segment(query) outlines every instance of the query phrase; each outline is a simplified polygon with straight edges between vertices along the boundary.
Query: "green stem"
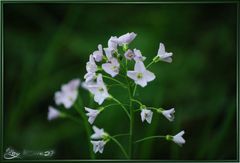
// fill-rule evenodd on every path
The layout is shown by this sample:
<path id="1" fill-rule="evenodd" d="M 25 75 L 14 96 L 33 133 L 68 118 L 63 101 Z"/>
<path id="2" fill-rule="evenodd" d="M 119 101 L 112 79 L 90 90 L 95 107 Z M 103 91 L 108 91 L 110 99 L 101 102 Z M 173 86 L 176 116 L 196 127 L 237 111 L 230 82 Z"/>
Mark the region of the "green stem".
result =
<path id="1" fill-rule="evenodd" d="M 132 107 L 132 98 L 131 87 L 128 79 L 126 76 L 126 78 L 128 85 L 129 101 L 130 117 L 129 132 L 129 155 L 131 159 L 133 155 L 133 131 L 134 119 L 134 115 Z"/>
<path id="2" fill-rule="evenodd" d="M 134 143 L 138 143 L 143 141 L 152 139 L 157 138 L 166 138 L 166 136 L 148 136 L 150 137 L 146 137 L 142 139 L 140 139 L 134 142 Z"/>
<path id="3" fill-rule="evenodd" d="M 129 135 L 129 133 L 125 133 L 123 134 L 118 134 L 113 136 L 111 136 L 115 138 L 116 137 L 125 136 Z"/>
<path id="4" fill-rule="evenodd" d="M 89 147 L 89 151 L 91 159 L 94 159 L 95 157 L 95 156 L 91 147 L 92 147 L 92 145 L 90 141 L 91 141 L 90 139 L 91 133 L 90 126 L 88 122 L 87 118 L 84 112 L 83 113 L 83 109 L 79 108 L 82 106 L 83 108 L 82 103 L 83 105 L 81 97 L 79 97 L 76 102 L 75 101 L 74 107 L 81 117 L 82 117 L 85 129 L 87 133 L 88 143 Z M 77 103 L 77 102 L 80 104 L 79 106 Z"/>
<path id="5" fill-rule="evenodd" d="M 127 109 L 120 101 L 113 97 L 110 98 L 115 101 L 117 103 L 123 108 L 127 115 L 130 120 L 130 115 Z"/>
<path id="6" fill-rule="evenodd" d="M 137 103 L 141 106 L 143 105 L 140 101 L 135 99 L 131 99 L 131 101 L 133 101 Z"/>
<path id="7" fill-rule="evenodd" d="M 126 88 L 125 84 L 118 80 L 108 76 L 104 75 L 101 76 L 105 78 L 113 81 L 120 84 L 122 87 Z"/>
<path id="8" fill-rule="evenodd" d="M 137 87 L 137 83 L 136 85 L 135 83 L 133 92 L 133 96 L 134 98 L 136 91 Z"/>
<path id="9" fill-rule="evenodd" d="M 119 106 L 121 104 L 118 103 L 116 104 L 110 104 L 102 107 L 105 108 L 103 109 L 113 106 Z M 122 104 L 122 105 L 126 105 L 127 104 Z M 129 105 L 127 105 L 127 106 L 128 106 Z"/>
<path id="10" fill-rule="evenodd" d="M 118 140 L 111 136 L 109 136 L 111 140 L 113 140 L 119 147 L 123 153 L 126 158 L 130 158 L 129 157 L 127 154 L 127 153 L 121 144 Z"/>
<path id="11" fill-rule="evenodd" d="M 154 60 L 150 62 L 146 67 L 147 68 L 148 68 L 154 63 L 156 62 Z"/>

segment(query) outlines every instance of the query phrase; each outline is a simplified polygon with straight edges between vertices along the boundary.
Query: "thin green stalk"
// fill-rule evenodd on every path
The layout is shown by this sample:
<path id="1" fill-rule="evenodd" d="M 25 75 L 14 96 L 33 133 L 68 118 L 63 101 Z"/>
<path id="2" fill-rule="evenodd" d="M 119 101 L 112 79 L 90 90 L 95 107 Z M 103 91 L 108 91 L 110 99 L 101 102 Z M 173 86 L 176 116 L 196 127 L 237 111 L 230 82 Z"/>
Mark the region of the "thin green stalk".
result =
<path id="1" fill-rule="evenodd" d="M 142 139 L 140 139 L 134 142 L 134 143 L 138 143 L 144 141 L 156 138 L 165 138 L 167 136 L 148 136 L 150 137 L 146 137 Z"/>
<path id="2" fill-rule="evenodd" d="M 115 138 L 116 137 L 125 136 L 129 135 L 129 133 L 125 133 L 123 134 L 118 134 L 113 136 L 111 136 Z"/>
<path id="3" fill-rule="evenodd" d="M 141 106 L 143 105 L 140 101 L 135 99 L 131 99 L 131 101 L 133 101 L 137 103 Z"/>
<path id="4" fill-rule="evenodd" d="M 133 96 L 134 98 L 136 91 L 137 87 L 137 83 L 136 85 L 135 83 L 133 92 Z"/>
<path id="5" fill-rule="evenodd" d="M 129 119 L 130 119 L 130 115 L 127 109 L 120 101 L 113 97 L 110 98 L 112 99 L 121 106 L 126 113 Z"/>
<path id="6" fill-rule="evenodd" d="M 146 67 L 147 68 L 148 68 L 154 63 L 156 62 L 154 60 L 150 62 Z"/>
<path id="7" fill-rule="evenodd" d="M 91 133 L 90 126 L 88 122 L 87 118 L 84 112 L 82 111 L 84 110 L 79 107 L 82 106 L 83 102 L 82 104 L 82 100 L 80 96 L 79 97 L 74 105 L 74 107 L 81 117 L 82 117 L 85 129 L 87 134 L 89 149 L 89 151 L 91 159 L 94 159 L 95 157 L 95 156 L 92 149 L 91 150 L 92 145 L 90 141 L 91 141 L 90 139 Z M 77 103 L 79 99 L 79 103 L 80 105 L 77 104 Z"/>
<path id="8" fill-rule="evenodd" d="M 119 147 L 123 153 L 126 158 L 130 158 L 129 157 L 127 154 L 127 153 L 121 144 L 118 140 L 111 136 L 109 136 L 111 140 L 113 140 Z"/>
<path id="9" fill-rule="evenodd" d="M 129 132 L 129 155 L 131 159 L 133 155 L 133 131 L 134 119 L 134 115 L 132 107 L 132 98 L 131 87 L 128 79 L 126 78 L 128 85 L 129 101 L 130 117 Z"/>
<path id="10" fill-rule="evenodd" d="M 105 75 L 103 75 L 101 76 L 105 78 L 113 81 L 120 84 L 123 88 L 126 88 L 125 84 L 118 80 Z"/>
<path id="11" fill-rule="evenodd" d="M 102 107 L 105 108 L 103 109 L 113 106 L 117 106 L 121 104 L 118 103 L 116 104 L 110 104 Z M 127 104 L 123 104 L 121 105 L 125 105 Z"/>

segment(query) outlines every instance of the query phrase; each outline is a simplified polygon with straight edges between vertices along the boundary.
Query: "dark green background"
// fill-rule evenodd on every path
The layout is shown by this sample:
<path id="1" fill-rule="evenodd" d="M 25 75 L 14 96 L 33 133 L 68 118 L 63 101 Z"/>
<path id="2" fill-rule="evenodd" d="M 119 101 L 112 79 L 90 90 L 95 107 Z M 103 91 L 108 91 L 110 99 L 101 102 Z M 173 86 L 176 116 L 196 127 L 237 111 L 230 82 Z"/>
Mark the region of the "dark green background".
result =
<path id="1" fill-rule="evenodd" d="M 4 23 L 4 140 L 4 149 L 10 146 L 20 151 L 25 150 L 55 150 L 56 154 L 54 158 L 59 159 L 88 159 L 86 136 L 83 127 L 67 119 L 59 119 L 51 122 L 47 122 L 47 113 L 48 105 L 54 105 L 53 96 L 55 91 L 59 89 L 62 84 L 73 78 L 78 77 L 82 79 L 85 72 L 85 64 L 89 56 L 97 47 L 99 43 L 106 45 L 110 36 L 119 36 L 128 32 L 134 32 L 139 34 L 130 47 L 140 49 L 147 58 L 148 63 L 157 53 L 159 42 L 165 43 L 167 50 L 174 53 L 173 64 L 161 63 L 153 65 L 150 69 L 158 77 L 144 89 L 138 89 L 137 98 L 147 105 L 166 108 L 175 107 L 176 111 L 176 118 L 174 122 L 170 122 L 160 115 L 154 114 L 152 125 L 141 123 L 140 115 L 136 113 L 135 126 L 135 139 L 152 135 L 175 134 L 184 129 L 186 133 L 184 136 L 186 143 L 182 148 L 173 143 L 158 139 L 138 144 L 135 149 L 135 158 L 142 159 L 172 159 L 187 160 L 198 159 L 202 160 L 211 159 L 217 160 L 224 159 L 236 159 L 236 38 L 236 4 L 83 4 L 79 3 L 73 4 L 58 4 L 54 3 L 42 4 L 7 3 L 3 5 Z M 121 109 L 113 109 L 102 113 L 96 121 L 96 125 L 103 128 L 108 132 L 114 134 L 128 131 L 128 124 Z M 107 158 L 120 159 L 124 157 L 114 143 L 108 143 L 102 156 L 97 154 L 97 158 Z M 87 92 L 81 89 L 80 94 L 86 98 L 85 102 L 87 103 Z M 127 138 L 123 138 L 119 140 L 126 146 Z M 126 96 L 122 92 L 121 96 Z"/>

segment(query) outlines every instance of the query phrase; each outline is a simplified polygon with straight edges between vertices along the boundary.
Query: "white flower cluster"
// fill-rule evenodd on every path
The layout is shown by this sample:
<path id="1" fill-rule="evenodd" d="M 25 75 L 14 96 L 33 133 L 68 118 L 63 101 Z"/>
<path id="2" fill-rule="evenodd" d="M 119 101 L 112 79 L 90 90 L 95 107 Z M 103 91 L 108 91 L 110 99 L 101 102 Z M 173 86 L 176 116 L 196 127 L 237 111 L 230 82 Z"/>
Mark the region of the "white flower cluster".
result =
<path id="1" fill-rule="evenodd" d="M 88 62 L 86 64 L 86 73 L 84 76 L 85 81 L 81 83 L 81 86 L 86 89 L 91 93 L 94 100 L 98 105 L 102 105 L 106 99 L 111 99 L 121 107 L 122 107 L 128 116 L 131 125 L 132 117 L 134 116 L 134 112 L 141 110 L 140 115 L 142 123 L 145 121 L 149 124 L 151 124 L 154 111 L 162 115 L 171 122 L 174 120 L 175 109 L 173 108 L 166 110 L 161 108 L 149 107 L 134 99 L 134 94 L 138 84 L 141 88 L 146 87 L 148 83 L 152 81 L 156 78 L 155 74 L 148 69 L 152 64 L 161 61 L 171 63 L 173 54 L 172 52 L 166 52 L 164 44 L 160 42 L 157 54 L 146 67 L 144 63 L 147 58 L 143 56 L 140 50 L 135 48 L 131 49 L 130 50 L 129 45 L 136 37 L 138 35 L 131 31 L 131 33 L 127 33 L 119 37 L 113 36 L 109 38 L 107 47 L 103 48 L 101 44 L 98 45 L 97 50 L 90 54 Z M 80 85 L 80 79 L 72 79 L 69 83 L 62 85 L 61 90 L 56 92 L 54 97 L 56 105 L 63 105 L 66 109 L 70 109 L 74 104 L 78 97 L 78 89 Z M 113 140 L 122 150 L 126 157 L 128 157 L 122 146 L 115 138 L 96 126 L 91 126 L 94 132 L 91 136 L 88 135 L 93 148 L 94 153 L 103 153 L 104 147 L 108 141 Z M 121 102 L 109 93 L 108 86 L 104 81 L 105 78 L 116 82 L 121 86 L 128 89 L 130 106 L 134 106 L 131 102 L 136 102 L 140 107 L 140 109 L 129 108 L 125 107 Z M 84 121 L 88 121 L 90 125 L 93 125 L 97 117 L 104 109 L 115 104 L 109 104 L 111 105 L 97 107 L 95 108 L 85 107 L 86 115 L 82 114 L 88 118 Z M 186 132 L 182 131 L 174 136 L 169 135 L 163 136 L 168 140 L 172 141 L 181 146 L 185 141 L 182 136 Z M 49 105 L 48 120 L 52 120 L 60 116 L 64 116 L 64 114 L 53 107 Z M 122 78 L 126 82 L 119 81 L 118 78 Z M 129 69 L 131 62 L 134 68 Z M 130 131 L 133 127 L 132 125 L 129 130 L 129 134 L 133 132 Z M 76 109 L 81 114 L 82 110 Z"/>
<path id="2" fill-rule="evenodd" d="M 108 98 L 112 97 L 109 93 L 106 85 L 103 80 L 103 71 L 112 78 L 114 78 L 121 73 L 121 68 L 126 68 L 126 71 L 122 75 L 127 77 L 133 80 L 136 85 L 143 87 L 147 86 L 148 82 L 152 81 L 156 78 L 154 73 L 150 72 L 144 64 L 146 57 L 142 55 L 141 51 L 135 48 L 133 50 L 128 48 L 128 46 L 135 38 L 138 35 L 132 32 L 123 35 L 119 37 L 113 36 L 108 40 L 108 47 L 104 48 L 100 43 L 98 46 L 98 50 L 94 51 L 89 57 L 89 61 L 87 62 L 86 67 L 87 72 L 84 77 L 85 81 L 83 84 L 85 88 L 91 92 L 94 97 L 94 101 L 98 103 L 99 105 L 103 104 L 104 100 Z M 168 63 L 172 63 L 172 52 L 165 52 L 165 47 L 163 43 L 160 43 L 157 55 L 154 57 L 152 62 L 155 63 L 159 61 L 163 61 Z M 96 118 L 104 108 L 99 109 L 95 109 L 84 107 L 87 112 L 88 120 L 90 124 L 93 124 Z M 142 108 L 140 113 L 142 122 L 146 121 L 150 124 L 152 120 L 153 112 L 150 108 L 149 109 L 146 107 Z M 166 110 L 159 108 L 154 108 L 159 113 L 160 113 L 170 121 L 174 121 L 174 116 L 175 110 L 174 108 Z M 102 153 L 103 147 L 106 143 L 102 139 L 97 141 L 91 141 L 94 146 L 94 152 L 98 152 Z M 127 67 L 122 67 L 121 63 L 123 59 L 123 56 L 125 61 L 135 61 L 134 70 L 128 70 Z M 97 133 L 104 133 L 103 129 L 99 130 L 94 125 L 93 130 Z M 122 47 L 123 51 L 123 54 L 120 54 L 118 47 Z M 175 139 L 171 139 L 175 142 Z"/>
<path id="3" fill-rule="evenodd" d="M 70 81 L 66 84 L 63 84 L 61 88 L 61 90 L 56 92 L 54 97 L 56 105 L 63 105 L 66 109 L 70 109 L 72 107 L 76 100 L 78 95 L 78 89 L 80 85 L 80 80 L 78 79 L 74 79 Z M 50 121 L 57 118 L 62 115 L 63 116 L 57 109 L 51 106 L 49 106 L 48 110 L 48 120 Z"/>

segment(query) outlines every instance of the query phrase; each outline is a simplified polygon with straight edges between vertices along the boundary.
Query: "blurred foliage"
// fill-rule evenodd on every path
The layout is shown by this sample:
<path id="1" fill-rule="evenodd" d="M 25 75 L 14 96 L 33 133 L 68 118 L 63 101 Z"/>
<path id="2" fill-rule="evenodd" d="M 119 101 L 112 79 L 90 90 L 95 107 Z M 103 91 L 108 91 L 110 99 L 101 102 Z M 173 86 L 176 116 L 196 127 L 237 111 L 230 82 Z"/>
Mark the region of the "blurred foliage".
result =
<path id="1" fill-rule="evenodd" d="M 51 122 L 47 122 L 47 113 L 48 105 L 54 105 L 53 96 L 55 91 L 59 89 L 61 85 L 76 77 L 83 78 L 88 57 L 97 47 L 99 43 L 107 47 L 107 40 L 112 36 L 119 36 L 128 32 L 136 32 L 138 36 L 129 48 L 139 48 L 147 58 L 148 63 L 156 55 L 160 41 L 166 45 L 167 50 L 174 53 L 173 64 L 161 63 L 153 65 L 150 69 L 156 74 L 157 78 L 143 89 L 138 89 L 137 95 L 145 104 L 165 108 L 176 107 L 176 120 L 171 123 L 161 116 L 154 113 L 152 124 L 141 123 L 140 115 L 136 115 L 135 122 L 135 139 L 151 135 L 176 134 L 183 128 L 186 132 L 184 136 L 187 142 L 182 148 L 173 143 L 157 139 L 144 142 L 135 146 L 135 158 L 142 159 L 188 159 L 186 160 L 197 159 L 201 160 L 210 159 L 218 160 L 223 159 L 236 159 L 236 74 L 236 5 L 232 4 L 84 4 L 78 3 L 74 4 L 28 3 L 9 3 L 3 5 L 4 13 L 4 142 L 5 149 L 10 146 L 20 150 L 55 150 L 56 154 L 54 158 L 59 159 L 89 159 L 85 131 L 83 127 L 67 119 L 58 119 Z M 96 121 L 96 125 L 103 128 L 111 134 L 123 133 L 128 131 L 128 125 L 124 112 L 120 109 L 110 109 L 99 116 Z M 111 158 L 118 159 L 123 158 L 122 154 L 114 143 L 108 143 L 102 156 L 98 154 L 96 158 Z M 79 92 L 84 98 L 85 105 L 89 104 L 88 94 L 84 89 Z M 127 144 L 127 137 L 121 137 L 120 141 L 125 145 Z M 124 92 L 118 89 L 119 96 L 125 96 Z"/>

